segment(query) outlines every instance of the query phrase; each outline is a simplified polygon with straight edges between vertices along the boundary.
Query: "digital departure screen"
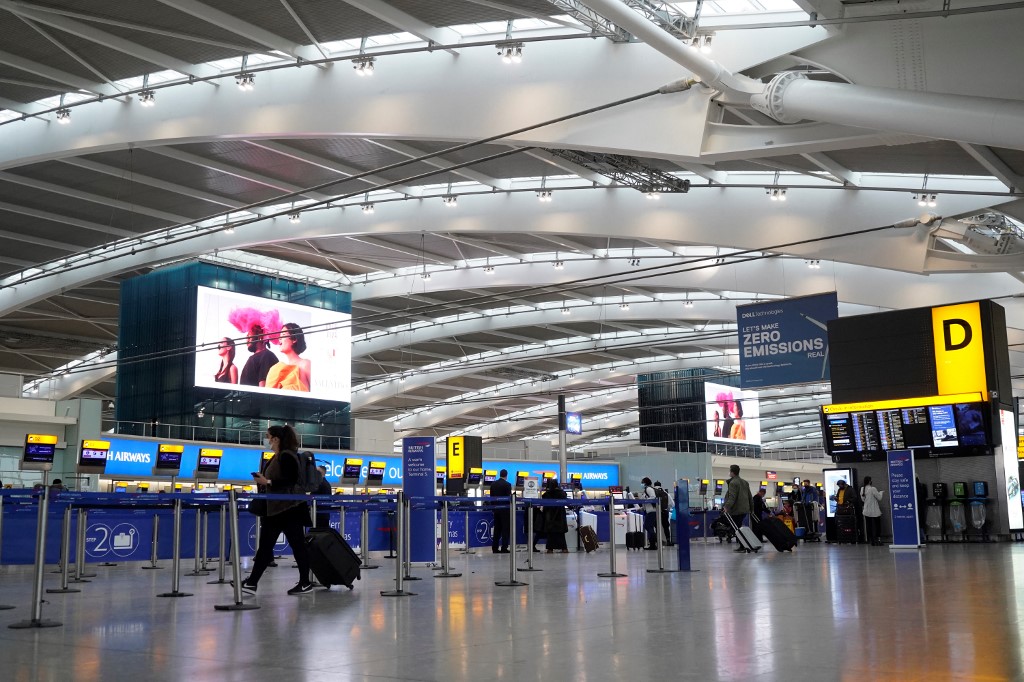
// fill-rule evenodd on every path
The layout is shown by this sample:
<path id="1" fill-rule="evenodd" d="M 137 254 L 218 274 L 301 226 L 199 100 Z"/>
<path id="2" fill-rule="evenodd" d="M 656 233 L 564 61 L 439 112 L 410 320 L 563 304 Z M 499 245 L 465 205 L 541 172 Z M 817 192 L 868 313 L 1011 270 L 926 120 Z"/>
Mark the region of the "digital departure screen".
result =
<path id="1" fill-rule="evenodd" d="M 343 465 L 342 481 L 346 483 L 351 483 L 358 482 L 361 477 L 362 459 L 346 458 Z"/>
<path id="2" fill-rule="evenodd" d="M 371 461 L 368 468 L 366 483 L 368 485 L 382 485 L 386 466 L 385 462 L 379 462 Z"/>
<path id="3" fill-rule="evenodd" d="M 109 452 L 110 446 L 109 441 L 89 440 L 83 440 L 79 452 L 78 464 L 81 466 L 100 467 L 104 466 Z"/>
<path id="4" fill-rule="evenodd" d="M 197 471 L 209 473 L 219 473 L 221 458 L 223 451 L 215 449 L 201 448 L 199 454 L 197 466 Z"/>
<path id="5" fill-rule="evenodd" d="M 156 469 L 171 470 L 176 470 L 180 469 L 184 448 L 182 445 L 159 444 L 158 448 L 156 465 Z"/>
<path id="6" fill-rule="evenodd" d="M 44 464 L 52 464 L 54 458 L 56 445 L 58 441 L 57 436 L 44 434 L 27 434 L 23 454 L 23 461 L 27 463 Z"/>
<path id="7" fill-rule="evenodd" d="M 827 450 L 836 462 L 849 462 L 882 460 L 888 450 L 914 449 L 920 456 L 967 455 L 988 454 L 992 439 L 988 404 L 983 402 L 945 402 L 941 397 L 918 399 L 921 404 L 914 405 L 914 400 L 883 401 L 853 405 L 833 405 L 822 408 L 822 427 Z M 865 408 L 845 411 L 845 407 Z"/>

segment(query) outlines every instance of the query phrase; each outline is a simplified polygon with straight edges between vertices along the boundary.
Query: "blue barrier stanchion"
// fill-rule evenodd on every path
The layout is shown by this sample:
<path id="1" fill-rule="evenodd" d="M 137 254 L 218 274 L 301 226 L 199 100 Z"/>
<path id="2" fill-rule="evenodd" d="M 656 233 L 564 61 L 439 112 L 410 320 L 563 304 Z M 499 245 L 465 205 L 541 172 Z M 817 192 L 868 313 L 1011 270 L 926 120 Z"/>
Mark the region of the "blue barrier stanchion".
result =
<path id="1" fill-rule="evenodd" d="M 2 550 L 3 528 L 3 514 L 4 496 L 0 490 L 0 550 Z M 12 605 L 0 604 L 0 610 L 9 610 L 16 608 Z"/>
<path id="2" fill-rule="evenodd" d="M 657 553 L 658 567 L 655 569 L 647 569 L 646 573 L 672 573 L 679 572 L 679 569 L 669 569 L 665 567 L 664 556 L 664 547 L 665 545 L 663 533 L 663 528 L 661 519 L 660 502 L 659 500 L 659 508 L 655 511 L 656 525 L 656 536 L 658 540 Z"/>
<path id="3" fill-rule="evenodd" d="M 678 479 L 674 498 L 678 531 L 677 544 L 678 570 L 682 572 L 697 572 L 691 568 L 690 553 L 690 532 L 689 528 L 690 516 L 689 511 L 690 507 L 689 500 L 689 479 Z M 707 519 L 705 514 L 705 525 Z"/>
<path id="4" fill-rule="evenodd" d="M 609 577 L 613 578 L 622 577 L 626 577 L 626 574 L 617 571 L 615 533 L 615 503 L 614 498 L 609 495 L 606 499 L 606 503 L 608 506 L 609 543 L 610 559 L 610 571 L 603 573 L 599 573 L 597 577 Z"/>
<path id="5" fill-rule="evenodd" d="M 42 616 L 45 546 L 49 493 L 49 486 L 46 486 L 44 481 L 44 487 L 38 499 L 38 513 L 36 535 L 36 554 L 35 559 L 32 613 L 30 619 L 9 625 L 10 629 L 50 628 L 62 626 L 59 621 L 44 620 Z"/>

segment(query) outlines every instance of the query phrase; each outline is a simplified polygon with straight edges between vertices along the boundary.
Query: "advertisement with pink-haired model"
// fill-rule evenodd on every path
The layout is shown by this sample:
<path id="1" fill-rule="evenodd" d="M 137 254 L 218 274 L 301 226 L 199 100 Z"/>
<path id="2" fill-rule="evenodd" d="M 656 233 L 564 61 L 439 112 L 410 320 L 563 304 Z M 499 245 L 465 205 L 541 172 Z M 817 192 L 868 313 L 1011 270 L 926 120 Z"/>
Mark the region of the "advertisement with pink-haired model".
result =
<path id="1" fill-rule="evenodd" d="M 707 440 L 750 445 L 760 445 L 759 405 L 757 392 L 741 390 L 737 388 L 713 383 L 705 382 L 705 405 L 707 425 Z"/>
<path id="2" fill-rule="evenodd" d="M 303 394 L 310 398 L 346 402 L 351 402 L 351 314 L 202 287 L 198 287 L 195 386 L 281 395 Z"/>

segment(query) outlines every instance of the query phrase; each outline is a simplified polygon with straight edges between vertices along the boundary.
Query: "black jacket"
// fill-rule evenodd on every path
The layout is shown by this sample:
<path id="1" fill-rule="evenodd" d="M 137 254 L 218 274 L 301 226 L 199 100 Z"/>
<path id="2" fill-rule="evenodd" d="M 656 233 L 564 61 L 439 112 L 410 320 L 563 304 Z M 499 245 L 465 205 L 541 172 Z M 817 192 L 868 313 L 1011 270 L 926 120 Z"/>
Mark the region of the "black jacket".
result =
<path id="1" fill-rule="evenodd" d="M 512 486 L 510 482 L 504 479 L 497 479 L 491 484 L 490 493 L 490 497 L 509 497 L 512 492 Z"/>

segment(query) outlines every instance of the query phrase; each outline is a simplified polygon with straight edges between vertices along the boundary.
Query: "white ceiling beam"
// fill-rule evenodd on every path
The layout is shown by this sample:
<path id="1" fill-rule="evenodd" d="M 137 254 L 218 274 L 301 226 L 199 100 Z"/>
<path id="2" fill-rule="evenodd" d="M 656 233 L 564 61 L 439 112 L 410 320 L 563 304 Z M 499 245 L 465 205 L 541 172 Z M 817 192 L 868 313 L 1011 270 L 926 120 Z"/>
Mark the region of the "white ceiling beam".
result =
<path id="1" fill-rule="evenodd" d="M 532 236 L 579 253 L 583 253 L 595 257 L 601 257 L 605 255 L 605 250 L 593 248 L 576 241 L 563 237 L 537 233 Z"/>
<path id="2" fill-rule="evenodd" d="M 507 179 L 496 179 L 469 168 L 463 168 L 451 171 L 453 174 L 496 189 L 506 191 L 511 188 L 511 181 Z M 364 138 L 365 141 L 410 158 L 418 158 L 427 153 L 404 143 L 388 140 L 369 138 Z M 440 157 L 423 160 L 426 164 L 442 170 L 448 169 L 457 164 Z"/>
<path id="3" fill-rule="evenodd" d="M 842 184 L 842 180 L 832 176 L 810 171 L 790 164 L 776 161 L 770 158 L 762 158 L 758 159 L 747 159 L 750 163 L 775 170 L 780 171 L 804 175 L 837 183 Z"/>
<path id="4" fill-rule="evenodd" d="M 239 209 L 247 206 L 244 202 L 239 201 L 190 187 L 140 174 L 120 168 L 78 157 L 70 157 L 58 160 L 66 164 L 83 169 L 124 179 L 129 179 L 133 182 L 230 208 Z M 270 212 L 265 209 L 246 209 L 258 214 Z"/>
<path id="5" fill-rule="evenodd" d="M 849 170 L 824 153 L 806 153 L 801 156 L 828 173 L 841 180 L 848 185 L 857 187 L 861 185 L 861 177 L 860 173 Z"/>
<path id="6" fill-rule="evenodd" d="M 681 161 L 675 161 L 675 163 L 685 170 L 701 177 L 714 183 L 721 184 L 726 184 L 728 177 L 728 173 L 721 171 L 717 171 L 706 165 L 696 163 Z"/>
<path id="7" fill-rule="evenodd" d="M 348 165 L 274 141 L 262 140 L 245 140 L 247 144 L 274 152 L 292 159 L 306 163 L 346 176 L 351 176 L 363 173 L 361 169 Z M 419 188 L 415 188 L 405 185 L 396 185 L 388 188 L 392 191 L 410 196 L 420 196 L 423 191 Z M 369 175 L 359 178 L 359 181 L 374 186 L 389 183 L 388 179 L 375 175 Z M 373 186 L 367 189 L 373 190 Z"/>
<path id="8" fill-rule="evenodd" d="M 83 247 L 79 245 L 68 244 L 68 243 L 5 230 L 0 230 L 0 238 L 40 246 L 57 249 L 63 251 L 73 252 L 81 250 Z"/>
<path id="9" fill-rule="evenodd" d="M 461 36 L 451 29 L 435 27 L 387 3 L 377 0 L 343 0 L 344 2 L 401 30 L 409 33 L 425 41 L 438 45 L 453 45 L 460 42 Z M 454 50 L 448 49 L 454 55 L 458 53 Z"/>
<path id="10" fill-rule="evenodd" d="M 221 161 L 204 157 L 172 147 L 147 147 L 146 151 L 207 169 L 216 171 L 287 193 L 299 193 L 303 196 L 319 201 L 331 198 L 330 196 L 317 192 L 306 192 L 303 187 L 267 176 L 248 169 L 244 169 Z"/>
<path id="11" fill-rule="evenodd" d="M 37 218 L 44 220 L 72 226 L 88 230 L 120 237 L 137 236 L 134 232 L 74 218 L 41 210 L 0 201 L 0 211 L 4 211 Z"/>
<path id="12" fill-rule="evenodd" d="M 86 192 L 68 187 L 34 179 L 7 172 L 0 172 L 0 180 L 53 193 L 62 196 L 70 197 L 97 204 L 108 206 L 133 213 L 138 213 L 171 223 L 187 223 L 193 221 L 189 217 L 143 206 L 133 202 L 127 202 Z"/>
<path id="13" fill-rule="evenodd" d="M 988 146 L 959 142 L 960 147 L 997 179 L 1009 188 L 1011 192 L 1024 189 L 1024 178 L 1016 173 Z"/>
<path id="14" fill-rule="evenodd" d="M 358 243 L 362 243 L 403 254 L 418 259 L 425 259 L 434 261 L 435 263 L 455 266 L 455 261 L 446 257 L 430 252 L 402 246 L 377 237 L 365 236 L 359 236 L 357 237 L 347 237 L 347 239 Z"/>
<path id="15" fill-rule="evenodd" d="M 227 13 L 195 0 L 157 0 L 158 2 L 271 49 L 299 59 L 310 61 L 322 58 L 320 52 L 313 47 L 298 45 L 272 32 L 248 22 L 234 15 Z"/>
<path id="16" fill-rule="evenodd" d="M 525 151 L 527 155 L 544 162 L 569 174 L 574 174 L 581 178 L 605 187 L 615 184 L 613 180 L 605 176 L 590 170 L 583 166 L 554 155 L 549 152 L 538 149 Z"/>
<path id="17" fill-rule="evenodd" d="M 63 16 L 55 15 L 6 0 L 0 0 L 0 8 L 71 34 L 78 37 L 158 66 L 192 76 L 201 77 L 218 75 L 219 72 L 212 67 L 195 65 L 101 30 L 97 28 Z"/>
<path id="18" fill-rule="evenodd" d="M 278 249 L 299 253 L 328 261 L 330 263 L 339 263 L 351 265 L 373 271 L 377 271 L 382 270 L 382 264 L 342 255 L 303 245 L 292 242 L 274 244 L 273 246 Z"/>
<path id="19" fill-rule="evenodd" d="M 464 0 L 467 2 L 481 6 L 487 7 L 518 16 L 536 19 L 557 24 L 569 28 L 575 29 L 585 33 L 591 33 L 589 28 L 579 23 L 563 19 L 557 16 L 550 16 L 538 12 L 534 12 L 518 7 L 514 7 L 489 0 Z"/>
<path id="20" fill-rule="evenodd" d="M 82 90 L 99 95 L 115 95 L 119 94 L 116 88 L 102 83 L 98 83 L 29 59 L 0 50 L 0 63 L 37 76 L 51 80 L 77 90 Z"/>
<path id="21" fill-rule="evenodd" d="M 23 103 L 0 97 L 0 109 L 5 109 L 28 115 L 35 115 L 47 109 L 35 103 Z"/>
<path id="22" fill-rule="evenodd" d="M 282 5 L 296 24 L 303 32 L 309 40 L 311 45 L 325 58 L 330 56 L 330 52 L 322 46 L 305 23 L 298 15 L 288 0 L 280 0 Z"/>
<path id="23" fill-rule="evenodd" d="M 460 235 L 455 235 L 451 233 L 438 233 L 437 236 L 446 238 L 454 242 L 462 244 L 501 255 L 516 259 L 522 262 L 529 260 L 529 255 L 500 246 L 497 246 L 482 239 L 471 238 Z"/>

